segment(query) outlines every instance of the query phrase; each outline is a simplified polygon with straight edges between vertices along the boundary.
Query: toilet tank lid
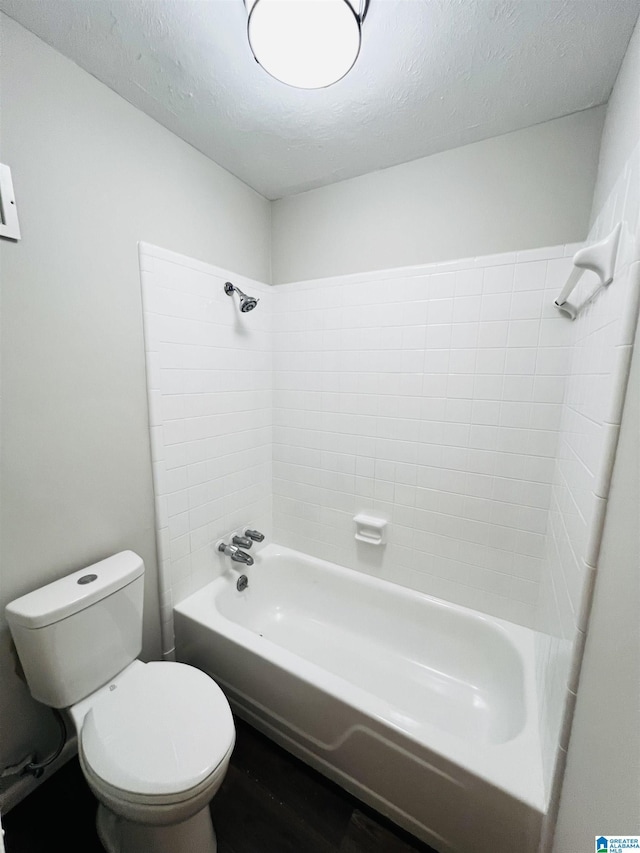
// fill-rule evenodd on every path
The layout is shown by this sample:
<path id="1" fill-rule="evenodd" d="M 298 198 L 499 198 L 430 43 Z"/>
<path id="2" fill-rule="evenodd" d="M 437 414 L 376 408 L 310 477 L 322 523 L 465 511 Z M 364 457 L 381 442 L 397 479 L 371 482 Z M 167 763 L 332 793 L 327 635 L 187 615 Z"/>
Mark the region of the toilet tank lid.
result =
<path id="1" fill-rule="evenodd" d="M 144 574 L 144 564 L 142 559 L 132 551 L 123 551 L 110 557 L 66 576 L 21 597 L 8 604 L 6 608 L 6 617 L 10 625 L 18 625 L 32 629 L 41 628 L 64 619 L 119 590 Z"/>

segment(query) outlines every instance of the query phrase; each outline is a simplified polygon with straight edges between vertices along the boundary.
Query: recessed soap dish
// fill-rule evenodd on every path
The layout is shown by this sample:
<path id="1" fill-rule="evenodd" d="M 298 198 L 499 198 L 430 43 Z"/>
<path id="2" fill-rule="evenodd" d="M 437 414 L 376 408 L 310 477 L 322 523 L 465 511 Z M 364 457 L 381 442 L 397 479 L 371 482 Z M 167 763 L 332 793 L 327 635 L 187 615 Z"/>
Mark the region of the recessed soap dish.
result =
<path id="1" fill-rule="evenodd" d="M 362 542 L 373 545 L 381 545 L 385 544 L 386 538 L 386 532 L 387 520 L 361 513 L 354 517 L 356 528 L 355 539 Z"/>

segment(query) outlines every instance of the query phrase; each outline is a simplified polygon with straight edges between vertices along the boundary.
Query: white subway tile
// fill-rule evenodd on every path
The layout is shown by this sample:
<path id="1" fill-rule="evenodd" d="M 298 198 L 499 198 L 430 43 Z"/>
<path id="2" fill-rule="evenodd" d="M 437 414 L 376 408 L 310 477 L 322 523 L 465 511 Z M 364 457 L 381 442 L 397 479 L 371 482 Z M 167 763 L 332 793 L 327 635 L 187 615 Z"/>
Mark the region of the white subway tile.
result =
<path id="1" fill-rule="evenodd" d="M 514 319 L 509 323 L 508 332 L 507 345 L 509 348 L 516 347 L 537 347 L 540 331 L 540 321 L 531 319 Z"/>
<path id="2" fill-rule="evenodd" d="M 511 300 L 510 315 L 510 319 L 515 320 L 520 320 L 539 319 L 542 314 L 543 303 L 545 296 L 544 291 L 532 291 L 514 292 Z"/>
<path id="3" fill-rule="evenodd" d="M 501 321 L 508 320 L 510 315 L 511 295 L 511 289 L 509 285 L 508 292 L 502 293 L 485 292 L 482 298 L 480 317 L 480 321 Z"/>
<path id="4" fill-rule="evenodd" d="M 481 269 L 473 268 L 460 270 L 455 273 L 455 297 L 471 297 L 480 295 L 482 293 L 483 273 Z"/>
<path id="5" fill-rule="evenodd" d="M 514 276 L 514 291 L 544 291 L 547 276 L 548 262 L 545 260 L 525 262 L 516 264 Z"/>
<path id="6" fill-rule="evenodd" d="M 491 296 L 488 304 L 503 304 L 499 298 L 497 303 L 496 303 L 492 295 L 497 294 L 510 294 L 513 288 L 514 276 L 514 268 L 513 264 L 509 264 L 500 266 L 488 267 L 484 268 L 483 287 L 483 307 L 484 307 L 487 296 Z M 487 317 L 487 319 L 501 319 L 495 318 Z"/>
<path id="7" fill-rule="evenodd" d="M 509 324 L 506 320 L 484 321 L 480 323 L 478 331 L 478 347 L 506 347 L 509 333 Z"/>

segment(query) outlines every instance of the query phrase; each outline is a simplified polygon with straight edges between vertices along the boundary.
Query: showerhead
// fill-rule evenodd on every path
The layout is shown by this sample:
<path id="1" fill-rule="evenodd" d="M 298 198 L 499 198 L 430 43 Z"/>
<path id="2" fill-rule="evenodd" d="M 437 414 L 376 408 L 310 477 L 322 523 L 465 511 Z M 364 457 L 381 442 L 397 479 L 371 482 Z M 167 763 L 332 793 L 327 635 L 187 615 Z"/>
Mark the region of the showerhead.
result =
<path id="1" fill-rule="evenodd" d="M 239 303 L 240 311 L 243 313 L 247 313 L 255 308 L 259 300 L 253 297 L 247 295 L 236 286 L 230 282 L 226 282 L 224 286 L 225 293 L 228 295 L 232 295 L 234 291 L 238 294 L 240 300 Z"/>
<path id="2" fill-rule="evenodd" d="M 241 312 L 245 313 L 251 311 L 256 307 L 258 300 L 252 297 L 243 296 L 240 301 L 240 308 Z"/>

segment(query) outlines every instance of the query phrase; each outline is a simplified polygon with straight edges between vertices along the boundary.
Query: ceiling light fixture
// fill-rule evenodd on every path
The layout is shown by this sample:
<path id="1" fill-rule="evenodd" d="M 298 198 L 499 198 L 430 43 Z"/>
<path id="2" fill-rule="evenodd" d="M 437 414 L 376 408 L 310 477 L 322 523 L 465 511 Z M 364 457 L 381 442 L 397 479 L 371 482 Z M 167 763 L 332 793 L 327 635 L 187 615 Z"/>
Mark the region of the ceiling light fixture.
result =
<path id="1" fill-rule="evenodd" d="M 282 82 L 298 88 L 309 89 L 325 88 L 343 78 L 353 66 L 359 54 L 361 43 L 361 29 L 370 0 L 244 0 L 248 13 L 248 38 L 255 59 L 270 75 Z"/>

